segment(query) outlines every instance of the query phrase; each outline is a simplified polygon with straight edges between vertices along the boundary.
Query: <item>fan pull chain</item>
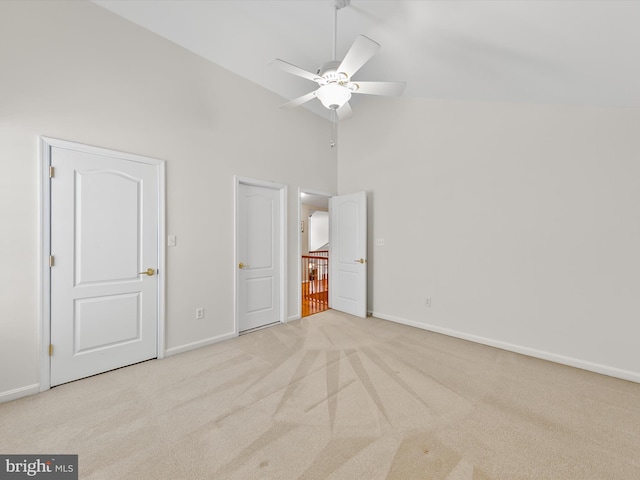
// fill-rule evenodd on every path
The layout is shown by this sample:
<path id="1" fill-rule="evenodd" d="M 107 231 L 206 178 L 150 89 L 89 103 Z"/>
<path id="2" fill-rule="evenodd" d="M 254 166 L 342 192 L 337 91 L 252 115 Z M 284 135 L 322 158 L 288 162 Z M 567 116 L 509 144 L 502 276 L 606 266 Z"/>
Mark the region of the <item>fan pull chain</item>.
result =
<path id="1" fill-rule="evenodd" d="M 331 133 L 330 148 L 335 148 L 337 140 L 337 123 L 336 112 L 335 110 L 331 110 Z"/>

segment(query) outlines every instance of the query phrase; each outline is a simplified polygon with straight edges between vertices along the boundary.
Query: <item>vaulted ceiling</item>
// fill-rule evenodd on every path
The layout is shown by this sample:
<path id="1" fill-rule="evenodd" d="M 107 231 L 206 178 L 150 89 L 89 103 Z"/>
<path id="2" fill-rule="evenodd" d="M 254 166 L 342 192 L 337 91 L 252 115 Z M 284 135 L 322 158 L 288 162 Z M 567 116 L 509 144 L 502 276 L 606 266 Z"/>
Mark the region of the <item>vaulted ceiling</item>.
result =
<path id="1" fill-rule="evenodd" d="M 621 107 L 640 107 L 640 0 L 351 0 L 350 5 L 338 11 L 338 58 L 342 58 L 357 35 L 364 34 L 381 44 L 382 48 L 354 77 L 360 80 L 403 80 L 408 83 L 403 96 L 437 99 Z M 284 102 L 316 89 L 315 83 L 286 73 L 267 64 L 276 57 L 313 72 L 332 57 L 333 0 L 208 0 L 200 1 L 178 0 L 92 0 L 96 3 L 282 96 Z M 327 113 L 316 99 L 305 106 L 322 115 Z M 357 102 L 368 101 L 364 95 L 351 101 L 357 116 Z"/>

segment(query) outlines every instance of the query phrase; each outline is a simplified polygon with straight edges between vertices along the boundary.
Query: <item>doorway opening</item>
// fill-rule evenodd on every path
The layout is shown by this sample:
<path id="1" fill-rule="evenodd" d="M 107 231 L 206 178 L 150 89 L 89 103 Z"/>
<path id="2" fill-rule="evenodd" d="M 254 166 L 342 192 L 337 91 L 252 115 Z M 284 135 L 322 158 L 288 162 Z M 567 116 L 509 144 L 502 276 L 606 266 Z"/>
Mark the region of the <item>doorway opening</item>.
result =
<path id="1" fill-rule="evenodd" d="M 329 195 L 299 191 L 300 211 L 300 261 L 301 267 L 300 296 L 300 306 L 301 318 L 325 311 L 329 309 L 329 258 L 330 254 L 329 231 Z"/>
<path id="2" fill-rule="evenodd" d="M 302 255 L 302 305 L 301 316 L 303 317 L 328 310 L 329 306 L 328 284 L 329 280 L 328 269 L 329 254 L 328 250 L 321 250 L 317 251 L 310 251 L 308 255 Z"/>

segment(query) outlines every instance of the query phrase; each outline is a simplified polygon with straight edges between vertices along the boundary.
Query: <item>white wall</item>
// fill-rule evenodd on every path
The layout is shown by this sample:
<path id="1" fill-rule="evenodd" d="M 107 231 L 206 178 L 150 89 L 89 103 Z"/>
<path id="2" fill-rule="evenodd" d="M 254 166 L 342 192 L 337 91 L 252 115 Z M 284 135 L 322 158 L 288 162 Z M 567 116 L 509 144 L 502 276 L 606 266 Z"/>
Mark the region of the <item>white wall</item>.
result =
<path id="1" fill-rule="evenodd" d="M 369 309 L 379 316 L 634 380 L 640 382 L 640 220 L 640 109 L 582 108 L 398 99 L 368 98 L 354 109 L 356 117 L 340 125 L 338 172 L 340 194 L 366 189 L 369 193 Z M 373 246 L 373 238 L 385 238 L 385 246 Z M 432 297 L 432 308 L 425 307 L 425 297 Z"/>
<path id="2" fill-rule="evenodd" d="M 287 112 L 276 109 L 283 99 L 88 2 L 4 2 L 0 3 L 0 172 L 0 250 L 3 256 L 0 271 L 0 401 L 37 390 L 39 379 L 39 224 L 38 217 L 39 134 L 167 160 L 167 233 L 178 235 L 178 245 L 167 249 L 167 303 L 166 346 L 170 353 L 220 338 L 233 332 L 233 198 L 234 174 L 289 184 L 288 272 L 290 279 L 288 317 L 297 313 L 297 186 L 326 191 L 336 191 L 336 152 L 328 147 L 326 122 L 302 109 Z M 205 307 L 206 319 L 195 321 L 195 307 Z M 318 172 L 311 181 L 306 172 Z"/>
<path id="3" fill-rule="evenodd" d="M 327 212 L 316 210 L 309 218 L 309 249 L 313 251 L 319 249 L 329 243 L 329 213 Z"/>
<path id="4" fill-rule="evenodd" d="M 311 211 L 313 211 L 314 207 L 305 204 L 301 204 L 301 221 L 304 225 L 304 231 L 301 231 L 300 238 L 301 255 L 308 255 L 309 251 L 309 215 Z"/>

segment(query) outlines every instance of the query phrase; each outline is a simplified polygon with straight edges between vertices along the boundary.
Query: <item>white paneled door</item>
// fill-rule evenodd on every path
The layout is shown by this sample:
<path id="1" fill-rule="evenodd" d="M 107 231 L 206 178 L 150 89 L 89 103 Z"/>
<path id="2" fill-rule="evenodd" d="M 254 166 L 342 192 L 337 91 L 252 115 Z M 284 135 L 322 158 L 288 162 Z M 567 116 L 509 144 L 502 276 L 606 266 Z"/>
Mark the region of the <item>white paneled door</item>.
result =
<path id="1" fill-rule="evenodd" d="M 239 183 L 237 197 L 237 286 L 238 331 L 242 332 L 281 321 L 281 249 L 283 240 L 281 236 L 281 191 L 277 189 Z"/>
<path id="2" fill-rule="evenodd" d="M 119 157 L 116 152 L 78 149 L 53 146 L 50 153 L 51 165 L 54 169 L 50 187 L 51 199 L 51 250 L 53 265 L 50 270 L 51 294 L 50 320 L 52 353 L 50 360 L 51 386 L 60 384 L 156 357 L 158 353 L 159 284 L 158 279 L 159 253 L 159 165 Z"/>
<path id="3" fill-rule="evenodd" d="M 367 215 L 366 192 L 331 197 L 329 201 L 330 225 L 330 308 L 364 318 L 367 312 Z"/>

